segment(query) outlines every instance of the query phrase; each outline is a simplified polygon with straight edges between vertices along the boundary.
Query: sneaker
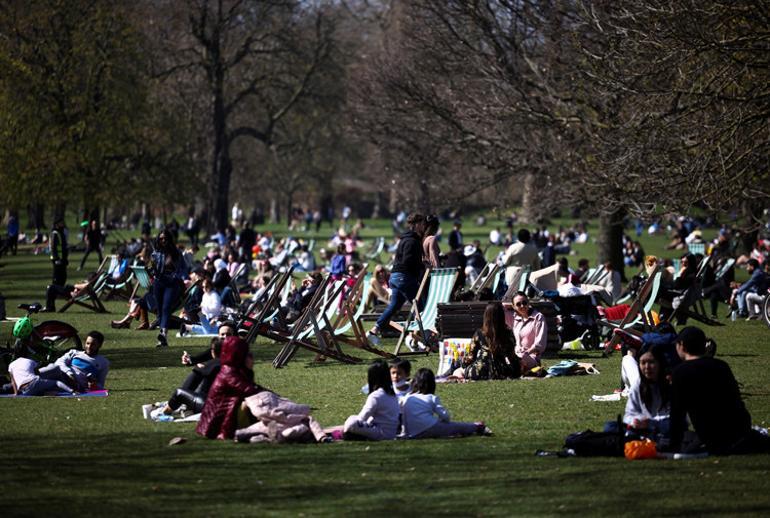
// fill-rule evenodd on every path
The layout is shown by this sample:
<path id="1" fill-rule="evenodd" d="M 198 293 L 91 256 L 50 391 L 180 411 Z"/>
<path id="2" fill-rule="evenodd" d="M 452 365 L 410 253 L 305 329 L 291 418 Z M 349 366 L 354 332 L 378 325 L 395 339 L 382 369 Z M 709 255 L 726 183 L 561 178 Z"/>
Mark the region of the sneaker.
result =
<path id="1" fill-rule="evenodd" d="M 493 433 L 489 427 L 485 425 L 486 424 L 482 421 L 480 422 L 476 422 L 477 432 L 478 435 L 486 436 L 490 436 L 494 434 Z"/>
<path id="2" fill-rule="evenodd" d="M 164 407 L 159 407 L 161 408 L 156 408 L 150 411 L 150 419 L 154 421 L 158 421 L 161 416 L 165 416 L 166 415 L 163 411 Z"/>
<path id="3" fill-rule="evenodd" d="M 757 320 L 759 319 L 759 315 L 751 314 L 744 320 L 748 321 Z"/>
<path id="4" fill-rule="evenodd" d="M 374 346 L 379 346 L 381 342 L 380 337 L 375 333 L 371 331 L 369 331 L 366 336 L 370 344 Z"/>

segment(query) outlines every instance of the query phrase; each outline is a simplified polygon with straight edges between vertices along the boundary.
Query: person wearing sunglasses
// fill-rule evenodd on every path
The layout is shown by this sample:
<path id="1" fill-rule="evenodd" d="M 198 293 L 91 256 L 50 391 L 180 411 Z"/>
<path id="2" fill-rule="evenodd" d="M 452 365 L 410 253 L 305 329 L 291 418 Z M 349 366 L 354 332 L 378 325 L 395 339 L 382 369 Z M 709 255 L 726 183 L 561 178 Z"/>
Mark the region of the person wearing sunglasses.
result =
<path id="1" fill-rule="evenodd" d="M 547 326 L 544 316 L 530 306 L 527 295 L 522 292 L 517 292 L 513 299 L 513 320 L 512 329 L 516 344 L 515 349 L 515 354 L 521 361 L 521 369 L 522 375 L 540 365 L 541 355 L 545 352 L 547 343 Z"/>

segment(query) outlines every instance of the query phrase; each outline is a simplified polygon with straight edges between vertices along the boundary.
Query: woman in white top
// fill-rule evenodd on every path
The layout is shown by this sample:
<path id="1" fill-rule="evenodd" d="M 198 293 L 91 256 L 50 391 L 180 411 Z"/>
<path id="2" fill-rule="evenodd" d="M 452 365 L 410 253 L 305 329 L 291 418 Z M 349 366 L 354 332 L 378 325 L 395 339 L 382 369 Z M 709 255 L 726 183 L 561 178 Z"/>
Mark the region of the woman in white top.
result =
<path id="1" fill-rule="evenodd" d="M 50 379 L 40 378 L 38 370 L 38 362 L 21 356 L 9 364 L 8 370 L 11 380 L 10 386 L 6 385 L 2 387 L 2 393 L 8 393 L 12 392 L 14 395 L 27 396 L 39 396 L 48 393 L 64 392 L 73 393 L 73 390 L 63 382 Z"/>
<path id="2" fill-rule="evenodd" d="M 394 393 L 389 366 L 382 360 L 376 360 L 368 369 L 368 378 L 369 394 L 365 403 L 359 414 L 350 416 L 346 421 L 343 427 L 344 437 L 348 439 L 388 440 L 395 439 L 398 432 L 399 420 L 399 407 L 398 400 Z"/>
<path id="3" fill-rule="evenodd" d="M 223 310 L 220 296 L 214 287 L 211 279 L 205 278 L 202 283 L 204 293 L 202 297 L 200 308 L 200 324 L 192 325 L 184 324 L 180 331 L 180 335 L 190 334 L 193 335 L 216 335 L 218 331 L 218 327 L 216 320 L 221 314 Z"/>
<path id="4" fill-rule="evenodd" d="M 639 376 L 630 389 L 623 419 L 624 423 L 630 428 L 643 435 L 658 434 L 668 435 L 670 428 L 670 386 L 666 376 L 666 361 L 661 347 L 651 347 L 644 345 L 639 353 Z"/>
<path id="5" fill-rule="evenodd" d="M 491 431 L 487 428 L 483 422 L 451 422 L 449 412 L 442 406 L 439 397 L 435 395 L 436 382 L 434 374 L 430 369 L 422 368 L 416 372 L 412 382 L 412 393 L 405 397 L 402 403 L 403 435 L 408 438 L 420 439 L 425 438 L 459 437 L 477 434 L 482 435 L 491 435 Z"/>

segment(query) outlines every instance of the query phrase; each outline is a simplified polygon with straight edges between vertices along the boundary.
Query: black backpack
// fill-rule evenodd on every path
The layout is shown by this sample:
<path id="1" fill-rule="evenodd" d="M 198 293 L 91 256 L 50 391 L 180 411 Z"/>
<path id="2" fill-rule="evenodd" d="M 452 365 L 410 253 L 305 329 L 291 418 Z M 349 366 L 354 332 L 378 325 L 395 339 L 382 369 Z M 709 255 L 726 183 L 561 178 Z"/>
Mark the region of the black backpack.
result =
<path id="1" fill-rule="evenodd" d="M 570 434 L 565 440 L 565 449 L 574 451 L 574 455 L 579 456 L 605 456 L 620 457 L 624 456 L 624 450 L 625 438 L 622 426 L 618 431 L 608 432 L 595 432 L 591 430 Z"/>

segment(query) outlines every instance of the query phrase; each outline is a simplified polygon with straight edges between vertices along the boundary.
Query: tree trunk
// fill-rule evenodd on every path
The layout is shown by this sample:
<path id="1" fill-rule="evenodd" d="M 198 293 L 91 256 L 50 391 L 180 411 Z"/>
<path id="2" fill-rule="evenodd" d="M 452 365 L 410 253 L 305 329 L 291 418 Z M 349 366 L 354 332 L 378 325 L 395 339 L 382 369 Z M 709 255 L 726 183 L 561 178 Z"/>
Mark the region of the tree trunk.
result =
<path id="1" fill-rule="evenodd" d="M 269 223 L 274 224 L 280 221 L 277 201 L 274 196 L 270 201 L 269 214 Z"/>
<path id="2" fill-rule="evenodd" d="M 521 222 L 527 224 L 534 224 L 539 222 L 540 218 L 540 214 L 537 195 L 536 194 L 536 174 L 533 172 L 529 172 L 524 175 L 524 178 L 522 184 L 522 205 Z"/>
<path id="3" fill-rule="evenodd" d="M 420 180 L 419 185 L 419 192 L 418 209 L 424 214 L 430 214 L 432 211 L 432 206 L 431 202 L 430 189 L 427 181 L 423 180 Z"/>
<path id="4" fill-rule="evenodd" d="M 609 213 L 604 213 L 600 216 L 599 223 L 599 234 L 597 239 L 598 251 L 598 258 L 600 265 L 609 261 L 614 269 L 621 273 L 621 278 L 625 280 L 622 239 L 624 230 L 623 221 L 626 214 L 625 209 L 621 208 Z"/>
<path id="5" fill-rule="evenodd" d="M 33 225 L 38 232 L 43 231 L 46 227 L 45 218 L 44 220 L 45 210 L 45 206 L 41 203 L 35 203 L 33 210 Z"/>
<path id="6" fill-rule="evenodd" d="M 208 228 L 212 231 L 224 230 L 229 223 L 228 218 L 229 191 L 232 169 L 232 164 L 229 148 L 230 144 L 227 133 L 227 115 L 225 107 L 224 90 L 225 71 L 220 52 L 218 30 L 211 38 L 212 44 L 210 50 L 210 65 L 213 69 L 210 76 L 213 102 L 212 111 L 212 125 L 214 141 L 214 148 L 207 206 L 209 210 L 210 221 L 206 222 Z"/>
<path id="7" fill-rule="evenodd" d="M 293 212 L 293 191 L 287 192 L 286 198 L 287 204 L 286 209 L 287 221 L 287 225 L 291 225 L 292 221 Z"/>

